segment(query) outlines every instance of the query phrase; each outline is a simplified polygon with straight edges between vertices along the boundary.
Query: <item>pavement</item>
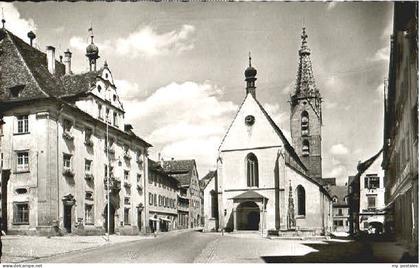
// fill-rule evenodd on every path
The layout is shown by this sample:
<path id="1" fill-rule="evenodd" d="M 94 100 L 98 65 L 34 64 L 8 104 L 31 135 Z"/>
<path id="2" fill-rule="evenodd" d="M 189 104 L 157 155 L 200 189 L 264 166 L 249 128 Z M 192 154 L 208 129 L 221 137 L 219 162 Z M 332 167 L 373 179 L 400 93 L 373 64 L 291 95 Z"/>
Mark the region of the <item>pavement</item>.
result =
<path id="1" fill-rule="evenodd" d="M 3 237 L 4 262 L 66 263 L 374 263 L 397 263 L 404 257 L 405 249 L 394 242 L 376 241 L 358 241 L 347 239 L 310 240 L 272 240 L 262 237 L 257 233 L 227 233 L 223 236 L 219 233 L 203 233 L 197 230 L 179 230 L 166 233 L 160 233 L 157 237 L 133 236 L 111 236 L 111 243 L 106 242 L 102 236 L 69 236 L 48 238 L 44 237 L 10 236 Z"/>

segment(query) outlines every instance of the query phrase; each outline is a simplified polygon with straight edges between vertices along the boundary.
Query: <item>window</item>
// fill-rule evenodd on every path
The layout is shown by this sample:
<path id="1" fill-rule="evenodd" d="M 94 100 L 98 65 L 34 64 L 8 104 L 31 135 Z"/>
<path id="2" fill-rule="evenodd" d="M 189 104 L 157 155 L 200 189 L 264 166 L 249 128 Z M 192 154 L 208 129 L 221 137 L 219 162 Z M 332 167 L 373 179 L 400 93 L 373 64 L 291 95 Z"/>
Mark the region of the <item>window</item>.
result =
<path id="1" fill-rule="evenodd" d="M 85 159 L 85 171 L 86 173 L 90 173 L 91 171 L 91 166 L 92 160 Z"/>
<path id="2" fill-rule="evenodd" d="M 63 129 L 65 132 L 69 132 L 71 131 L 72 123 L 70 120 L 66 119 L 64 119 L 63 122 Z"/>
<path id="3" fill-rule="evenodd" d="M 85 143 L 91 142 L 92 130 L 93 129 L 87 128 L 85 130 Z"/>
<path id="4" fill-rule="evenodd" d="M 303 140 L 302 145 L 302 155 L 304 156 L 308 156 L 310 151 L 309 145 L 309 141 L 307 140 Z"/>
<path id="5" fill-rule="evenodd" d="M 129 214 L 130 210 L 129 208 L 125 208 L 124 211 L 124 225 L 130 225 L 130 219 Z"/>
<path id="6" fill-rule="evenodd" d="M 108 108 L 106 108 L 106 119 L 107 123 L 111 123 L 110 119 L 111 120 L 109 117 L 110 109 Z"/>
<path id="7" fill-rule="evenodd" d="M 368 199 L 368 208 L 375 208 L 376 206 L 376 197 L 374 196 L 369 196 Z"/>
<path id="8" fill-rule="evenodd" d="M 104 173 L 106 179 L 108 176 L 108 168 L 106 164 L 104 166 Z"/>
<path id="9" fill-rule="evenodd" d="M 18 152 L 17 155 L 17 167 L 16 171 L 19 172 L 29 171 L 29 153 L 27 152 Z"/>
<path id="10" fill-rule="evenodd" d="M 342 216 L 343 215 L 341 207 L 339 210 L 338 208 L 338 216 Z"/>
<path id="11" fill-rule="evenodd" d="M 103 119 L 102 110 L 102 105 L 100 104 L 98 104 L 98 118 L 102 120 Z"/>
<path id="12" fill-rule="evenodd" d="M 369 227 L 369 223 L 368 222 L 364 222 L 363 225 L 364 229 L 368 229 Z"/>
<path id="13" fill-rule="evenodd" d="M 89 200 L 93 200 L 93 192 L 91 191 L 86 191 L 85 194 L 85 199 Z"/>
<path id="14" fill-rule="evenodd" d="M 141 174 L 137 174 L 137 183 L 141 184 Z"/>
<path id="15" fill-rule="evenodd" d="M 118 126 L 118 115 L 115 111 L 113 114 L 113 124 L 114 126 Z"/>
<path id="16" fill-rule="evenodd" d="M 26 201 L 25 203 L 13 203 L 13 223 L 16 224 L 29 224 L 29 205 Z"/>
<path id="17" fill-rule="evenodd" d="M 124 171 L 124 180 L 128 181 L 129 179 L 129 171 L 125 170 Z"/>
<path id="18" fill-rule="evenodd" d="M 71 155 L 69 154 L 63 154 L 63 167 L 69 169 L 71 168 Z"/>
<path id="19" fill-rule="evenodd" d="M 250 187 L 257 187 L 259 186 L 258 169 L 258 161 L 256 156 L 252 153 L 251 153 L 247 155 L 246 164 L 247 162 L 247 186 Z"/>
<path id="20" fill-rule="evenodd" d="M 28 115 L 22 115 L 17 117 L 17 132 L 20 133 L 27 133 L 29 132 L 28 123 Z"/>
<path id="21" fill-rule="evenodd" d="M 309 116 L 307 111 L 303 111 L 301 115 L 301 135 L 304 136 L 308 136 L 309 134 Z"/>
<path id="22" fill-rule="evenodd" d="M 365 178 L 365 189 L 376 189 L 380 187 L 380 178 L 375 174 L 371 174 L 373 175 L 367 175 Z"/>
<path id="23" fill-rule="evenodd" d="M 343 221 L 342 220 L 338 220 L 337 222 L 337 226 L 343 226 Z"/>
<path id="24" fill-rule="evenodd" d="M 153 194 L 151 193 L 149 193 L 149 205 L 153 205 Z"/>
<path id="25" fill-rule="evenodd" d="M 299 185 L 296 190 L 297 192 L 297 215 L 302 216 L 304 216 L 306 213 L 306 201 L 305 192 L 304 188 L 300 185 Z"/>
<path id="26" fill-rule="evenodd" d="M 153 196 L 154 204 L 154 206 L 157 206 L 157 196 L 155 193 Z"/>
<path id="27" fill-rule="evenodd" d="M 94 216 L 93 209 L 93 205 L 87 204 L 85 206 L 85 223 L 89 225 L 92 225 L 94 222 Z"/>

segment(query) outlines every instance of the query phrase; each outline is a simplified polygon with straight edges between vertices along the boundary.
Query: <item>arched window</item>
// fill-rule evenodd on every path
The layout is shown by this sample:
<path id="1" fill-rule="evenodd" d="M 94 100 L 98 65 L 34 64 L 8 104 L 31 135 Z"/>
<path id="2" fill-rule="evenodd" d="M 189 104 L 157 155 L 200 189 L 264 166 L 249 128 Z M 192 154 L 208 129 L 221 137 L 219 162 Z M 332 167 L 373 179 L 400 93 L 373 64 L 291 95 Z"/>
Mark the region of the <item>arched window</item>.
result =
<path id="1" fill-rule="evenodd" d="M 309 141 L 307 140 L 303 140 L 302 145 L 302 155 L 304 156 L 308 156 L 310 151 Z"/>
<path id="2" fill-rule="evenodd" d="M 301 135 L 304 136 L 308 136 L 309 134 L 309 115 L 307 111 L 303 111 L 301 114 Z"/>
<path id="3" fill-rule="evenodd" d="M 297 215 L 300 216 L 304 216 L 306 213 L 306 204 L 305 206 L 306 200 L 305 191 L 303 187 L 300 185 L 296 188 L 297 196 Z"/>
<path id="4" fill-rule="evenodd" d="M 247 186 L 250 187 L 254 186 L 258 187 L 259 186 L 258 173 L 258 161 L 256 156 L 252 153 L 251 153 L 249 154 L 248 154 L 246 159 L 247 169 Z"/>

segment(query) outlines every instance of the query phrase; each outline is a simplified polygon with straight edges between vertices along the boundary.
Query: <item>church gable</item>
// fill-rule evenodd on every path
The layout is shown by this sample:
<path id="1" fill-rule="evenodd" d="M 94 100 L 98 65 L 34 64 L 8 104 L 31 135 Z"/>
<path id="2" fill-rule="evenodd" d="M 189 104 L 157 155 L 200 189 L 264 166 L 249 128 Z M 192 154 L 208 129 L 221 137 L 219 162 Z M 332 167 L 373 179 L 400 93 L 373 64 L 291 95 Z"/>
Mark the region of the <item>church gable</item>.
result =
<path id="1" fill-rule="evenodd" d="M 252 95 L 253 94 L 248 94 L 240 107 L 219 148 L 219 151 L 230 150 L 234 150 L 254 148 L 273 146 L 284 146 L 283 142 L 258 103 Z"/>

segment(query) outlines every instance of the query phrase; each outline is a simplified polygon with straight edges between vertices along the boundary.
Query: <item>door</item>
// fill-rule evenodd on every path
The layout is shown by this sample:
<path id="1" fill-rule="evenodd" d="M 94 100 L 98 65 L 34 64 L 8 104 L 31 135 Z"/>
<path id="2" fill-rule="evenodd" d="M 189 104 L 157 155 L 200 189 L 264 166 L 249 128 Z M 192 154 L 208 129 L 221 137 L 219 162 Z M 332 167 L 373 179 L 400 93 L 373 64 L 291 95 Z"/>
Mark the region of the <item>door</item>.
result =
<path id="1" fill-rule="evenodd" d="M 139 209 L 138 212 L 137 222 L 138 230 L 141 231 L 142 225 L 141 218 L 142 212 L 143 211 Z"/>
<path id="2" fill-rule="evenodd" d="M 71 233 L 71 227 L 72 219 L 71 214 L 72 206 L 68 205 L 64 205 L 64 229 L 65 229 L 67 233 Z"/>

